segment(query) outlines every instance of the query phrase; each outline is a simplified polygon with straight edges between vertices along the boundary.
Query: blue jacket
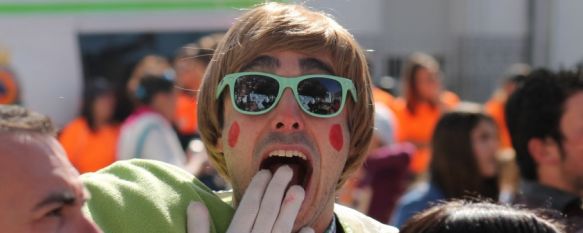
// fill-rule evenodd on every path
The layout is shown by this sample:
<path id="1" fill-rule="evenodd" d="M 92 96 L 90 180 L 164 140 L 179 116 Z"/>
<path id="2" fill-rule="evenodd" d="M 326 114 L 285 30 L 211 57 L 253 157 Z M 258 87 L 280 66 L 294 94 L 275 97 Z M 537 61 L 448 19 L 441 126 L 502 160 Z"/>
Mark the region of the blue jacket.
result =
<path id="1" fill-rule="evenodd" d="M 442 191 L 434 184 L 429 182 L 425 182 L 415 186 L 404 195 L 399 201 L 393 213 L 389 224 L 399 228 L 408 220 L 414 215 L 426 209 L 441 200 L 445 199 Z"/>

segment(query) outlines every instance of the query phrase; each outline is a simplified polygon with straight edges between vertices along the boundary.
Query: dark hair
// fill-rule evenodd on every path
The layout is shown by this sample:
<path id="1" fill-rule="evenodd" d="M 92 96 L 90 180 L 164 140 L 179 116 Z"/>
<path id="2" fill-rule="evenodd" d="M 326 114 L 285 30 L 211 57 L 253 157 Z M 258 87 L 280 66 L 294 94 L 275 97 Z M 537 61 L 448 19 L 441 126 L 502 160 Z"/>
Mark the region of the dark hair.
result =
<path id="1" fill-rule="evenodd" d="M 540 69 L 531 73 L 522 87 L 519 87 L 510 97 L 505 106 L 505 112 L 507 123 L 513 146 L 516 152 L 516 158 L 523 178 L 529 180 L 537 180 L 537 167 L 528 149 L 528 144 L 531 139 L 536 138 L 542 139 L 549 138 L 553 139 L 562 147 L 563 136 L 560 130 L 560 121 L 565 109 L 564 105 L 568 98 L 574 94 L 583 90 L 583 75 L 581 71 L 576 72 L 570 71 L 563 71 L 556 73 L 544 69 Z"/>
<path id="2" fill-rule="evenodd" d="M 96 123 L 94 117 L 93 107 L 97 99 L 105 95 L 115 95 L 114 89 L 110 84 L 105 78 L 98 77 L 94 79 L 87 84 L 84 89 L 83 96 L 83 102 L 81 112 L 81 116 L 86 119 L 87 122 L 90 129 L 93 131 L 97 130 L 96 127 Z"/>
<path id="3" fill-rule="evenodd" d="M 29 110 L 25 108 L 19 106 L 13 105 L 0 105 L 0 133 L 32 133 L 47 134 L 53 136 L 56 131 L 53 124 L 49 117 Z"/>
<path id="4" fill-rule="evenodd" d="M 169 93 L 173 91 L 174 87 L 174 82 L 162 76 L 147 75 L 140 79 L 138 87 L 137 87 L 135 95 L 142 104 L 149 105 L 153 100 L 156 95 L 160 93 Z"/>
<path id="5" fill-rule="evenodd" d="M 521 209 L 513 207 L 484 202 L 453 201 L 434 206 L 412 217 L 401 229 L 400 233 L 490 233 L 494 232 L 499 233 L 563 233 L 564 226 L 547 219 L 529 210 Z"/>
<path id="6" fill-rule="evenodd" d="M 430 165 L 431 181 L 439 187 L 446 198 L 461 198 L 467 195 L 485 197 L 493 199 L 497 199 L 499 191 L 497 177 L 486 178 L 481 175 L 479 171 L 479 166 L 472 146 L 471 133 L 481 121 L 487 121 L 495 127 L 494 121 L 483 113 L 455 111 L 443 115 L 438 122 L 434 131 L 431 143 L 432 149 L 432 159 Z"/>

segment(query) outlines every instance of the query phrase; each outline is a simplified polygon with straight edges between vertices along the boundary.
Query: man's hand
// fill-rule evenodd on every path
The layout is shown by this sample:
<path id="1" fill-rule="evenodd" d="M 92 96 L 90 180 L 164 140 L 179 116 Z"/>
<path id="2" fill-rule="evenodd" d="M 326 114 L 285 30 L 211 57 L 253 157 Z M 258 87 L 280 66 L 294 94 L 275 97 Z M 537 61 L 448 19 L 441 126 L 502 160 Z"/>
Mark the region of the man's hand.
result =
<path id="1" fill-rule="evenodd" d="M 287 233 L 291 232 L 296 218 L 304 198 L 304 191 L 302 187 L 295 185 L 290 187 L 286 194 L 285 190 L 289 183 L 293 175 L 292 169 L 285 165 L 277 169 L 272 179 L 271 173 L 267 170 L 261 170 L 255 175 L 246 190 L 228 229 L 227 233 L 237 233 L 246 232 L 261 233 L 278 232 Z M 197 202 L 192 202 L 187 209 L 187 225 L 188 233 L 208 233 L 210 229 L 209 224 L 209 216 L 207 208 L 201 203 Z M 313 228 L 301 228 L 300 233 L 307 233 L 314 232 Z M 285 199 L 282 198 L 285 192 Z"/>

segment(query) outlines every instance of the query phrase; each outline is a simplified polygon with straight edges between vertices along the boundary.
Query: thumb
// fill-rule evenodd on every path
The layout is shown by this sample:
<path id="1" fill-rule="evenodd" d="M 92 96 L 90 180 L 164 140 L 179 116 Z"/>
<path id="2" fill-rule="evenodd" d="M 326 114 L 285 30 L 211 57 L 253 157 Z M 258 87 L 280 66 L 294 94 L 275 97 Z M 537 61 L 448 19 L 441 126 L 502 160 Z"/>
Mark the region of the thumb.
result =
<path id="1" fill-rule="evenodd" d="M 303 228 L 298 232 L 301 233 L 312 233 L 316 232 L 311 228 L 309 227 L 305 227 Z"/>
<path id="2" fill-rule="evenodd" d="M 209 215 L 208 210 L 205 205 L 200 202 L 191 202 L 187 208 L 187 233 L 210 233 L 210 228 Z"/>

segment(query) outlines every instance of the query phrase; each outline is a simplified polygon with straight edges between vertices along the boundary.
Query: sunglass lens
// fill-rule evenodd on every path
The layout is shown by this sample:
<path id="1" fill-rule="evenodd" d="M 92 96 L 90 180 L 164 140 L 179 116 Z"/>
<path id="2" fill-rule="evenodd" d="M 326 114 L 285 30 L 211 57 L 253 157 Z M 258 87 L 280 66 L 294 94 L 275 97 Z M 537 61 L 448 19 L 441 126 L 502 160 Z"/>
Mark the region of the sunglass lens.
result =
<path id="1" fill-rule="evenodd" d="M 298 92 L 301 104 L 304 109 L 315 114 L 326 115 L 330 115 L 339 111 L 342 100 L 342 86 L 338 81 L 327 78 L 310 78 L 302 81 L 298 84 Z"/>
<path id="2" fill-rule="evenodd" d="M 247 75 L 239 77 L 235 82 L 234 91 L 235 103 L 239 109 L 250 112 L 260 112 L 269 108 L 273 105 L 276 100 L 279 88 L 278 82 L 274 79 L 266 76 L 258 75 Z"/>

